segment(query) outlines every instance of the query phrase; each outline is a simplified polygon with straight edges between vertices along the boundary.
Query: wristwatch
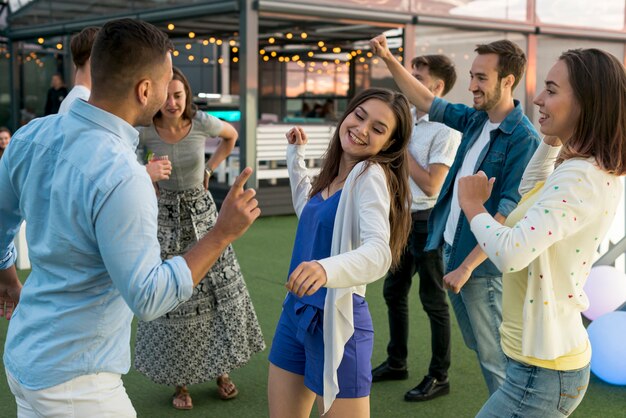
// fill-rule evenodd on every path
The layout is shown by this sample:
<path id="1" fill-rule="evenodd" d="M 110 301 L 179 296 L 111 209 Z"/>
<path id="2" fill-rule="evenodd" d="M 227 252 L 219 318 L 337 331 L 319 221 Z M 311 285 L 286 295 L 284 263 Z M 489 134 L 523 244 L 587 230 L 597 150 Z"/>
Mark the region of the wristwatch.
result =
<path id="1" fill-rule="evenodd" d="M 213 174 L 213 170 L 207 167 L 205 167 L 205 172 L 206 174 L 209 179 L 211 178 Z"/>

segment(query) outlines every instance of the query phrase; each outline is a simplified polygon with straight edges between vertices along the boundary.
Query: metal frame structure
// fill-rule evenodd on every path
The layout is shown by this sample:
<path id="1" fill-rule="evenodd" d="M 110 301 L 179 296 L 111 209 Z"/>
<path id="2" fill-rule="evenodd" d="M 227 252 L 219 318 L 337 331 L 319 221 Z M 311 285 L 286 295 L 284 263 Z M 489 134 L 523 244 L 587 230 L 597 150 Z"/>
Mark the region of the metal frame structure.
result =
<path id="1" fill-rule="evenodd" d="M 98 0 L 24 0 L 17 3 L 28 3 L 12 14 L 8 7 L 7 26 L 0 34 L 9 39 L 11 98 L 18 97 L 19 88 L 16 84 L 19 65 L 16 58 L 20 42 L 35 38 L 68 35 L 90 25 L 100 25 L 111 19 L 126 17 L 141 19 L 153 23 L 177 21 L 177 31 L 171 35 L 184 37 L 187 30 L 201 30 L 218 33 L 238 33 L 240 47 L 239 78 L 241 114 L 242 164 L 249 164 L 255 161 L 255 138 L 258 110 L 258 54 L 259 40 L 266 31 L 284 29 L 302 24 L 315 25 L 328 33 L 332 26 L 344 28 L 334 33 L 349 40 L 368 39 L 374 28 L 403 27 L 405 65 L 409 64 L 415 49 L 416 31 L 419 26 L 442 26 L 464 30 L 490 29 L 526 35 L 529 64 L 525 88 L 526 110 L 530 115 L 536 82 L 538 35 L 544 35 L 591 39 L 626 43 L 626 30 L 604 30 L 596 28 L 575 28 L 556 25 L 547 25 L 538 21 L 535 13 L 538 0 L 526 0 L 526 21 L 515 21 L 459 16 L 445 16 L 427 15 L 413 11 L 417 2 L 395 2 L 408 10 L 383 10 L 378 6 L 356 1 L 339 2 L 331 7 L 326 0 L 315 2 L 276 0 L 109 0 L 105 2 Z M 13 120 L 17 120 L 18 108 L 17 100 L 12 100 Z M 4 12 L 8 3 L 4 1 L 0 3 Z M 257 179 L 252 178 L 250 183 L 255 184 Z"/>

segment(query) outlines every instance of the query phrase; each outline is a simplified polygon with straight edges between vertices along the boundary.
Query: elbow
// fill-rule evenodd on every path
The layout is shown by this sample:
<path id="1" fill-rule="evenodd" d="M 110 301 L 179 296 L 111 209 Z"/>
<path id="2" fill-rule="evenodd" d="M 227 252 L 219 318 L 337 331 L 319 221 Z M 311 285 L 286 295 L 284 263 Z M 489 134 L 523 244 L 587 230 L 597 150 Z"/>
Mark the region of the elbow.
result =
<path id="1" fill-rule="evenodd" d="M 436 195 L 436 191 L 434 188 L 428 187 L 426 187 L 422 189 L 422 190 L 427 197 L 433 197 Z"/>

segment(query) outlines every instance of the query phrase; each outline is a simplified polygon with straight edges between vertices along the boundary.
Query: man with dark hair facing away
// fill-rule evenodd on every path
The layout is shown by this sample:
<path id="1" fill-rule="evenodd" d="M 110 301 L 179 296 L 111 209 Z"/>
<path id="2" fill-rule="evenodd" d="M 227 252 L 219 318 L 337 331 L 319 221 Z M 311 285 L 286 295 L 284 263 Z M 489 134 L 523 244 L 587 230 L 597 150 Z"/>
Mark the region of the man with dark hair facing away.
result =
<path id="1" fill-rule="evenodd" d="M 122 19 L 107 22 L 97 35 L 92 52 L 92 91 L 89 101 L 76 100 L 68 113 L 36 119 L 16 132 L 6 154 L 0 162 L 0 315 L 10 319 L 3 358 L 9 386 L 16 399 L 19 416 L 135 417 L 136 413 L 125 391 L 121 378 L 130 368 L 130 335 L 133 314 L 146 321 L 160 317 L 191 297 L 195 287 L 230 243 L 243 234 L 260 213 L 253 189 L 242 189 L 252 170 L 247 167 L 238 178 L 224 201 L 214 227 L 185 254 L 162 261 L 157 236 L 157 202 L 149 176 L 136 159 L 138 132 L 133 126 L 148 125 L 165 100 L 168 84 L 172 77 L 171 42 L 165 34 L 152 25 L 134 19 Z M 14 265 L 16 256 L 13 239 L 22 220 L 26 220 L 32 272 L 22 288 Z"/>
<path id="2" fill-rule="evenodd" d="M 429 318 L 431 333 L 431 359 L 428 373 L 416 387 L 405 394 L 405 401 L 425 401 L 449 393 L 448 370 L 450 363 L 450 319 L 446 292 L 443 286 L 443 272 L 440 251 L 424 251 L 428 232 L 427 221 L 445 178 L 454 159 L 462 134 L 441 123 L 429 121 L 429 115 L 413 107 L 414 126 L 409 149 L 409 181 L 412 193 L 412 230 L 399 269 L 389 272 L 385 279 L 383 293 L 387 305 L 390 333 L 390 340 L 387 347 L 388 359 L 372 371 L 374 382 L 386 380 L 403 380 L 408 378 L 407 361 L 408 350 L 409 316 L 408 296 L 414 274 L 419 272 L 419 294 L 422 305 Z M 456 71 L 450 59 L 443 55 L 425 55 L 414 58 L 412 62 L 412 76 L 438 97 L 442 97 L 452 89 L 456 80 Z"/>

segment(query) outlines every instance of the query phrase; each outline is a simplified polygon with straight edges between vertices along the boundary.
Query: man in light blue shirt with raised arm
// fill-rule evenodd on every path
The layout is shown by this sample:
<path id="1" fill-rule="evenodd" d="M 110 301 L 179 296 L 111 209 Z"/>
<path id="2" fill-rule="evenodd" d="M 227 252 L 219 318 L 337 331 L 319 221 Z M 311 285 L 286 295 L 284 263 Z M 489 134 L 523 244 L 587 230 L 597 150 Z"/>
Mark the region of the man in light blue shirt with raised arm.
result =
<path id="1" fill-rule="evenodd" d="M 129 19 L 108 22 L 97 35 L 92 54 L 92 92 L 89 102 L 76 101 L 67 114 L 37 119 L 16 132 L 7 154 L 0 163 L 0 314 L 11 320 L 5 345 L 4 362 L 10 387 L 16 398 L 19 416 L 100 416 L 133 417 L 135 412 L 125 392 L 120 376 L 128 371 L 130 364 L 130 327 L 133 313 L 144 320 L 154 319 L 166 313 L 191 296 L 193 289 L 230 242 L 240 236 L 260 214 L 252 188 L 244 191 L 242 187 L 251 171 L 247 168 L 237 180 L 226 199 L 214 228 L 185 255 L 162 262 L 157 237 L 157 206 L 154 191 L 145 168 L 138 164 L 135 153 L 139 133 L 132 126 L 147 125 L 165 100 L 167 87 L 172 75 L 170 51 L 173 47 L 167 36 L 152 25 Z M 32 272 L 23 288 L 17 279 L 13 239 L 22 220 L 26 220 Z"/>

